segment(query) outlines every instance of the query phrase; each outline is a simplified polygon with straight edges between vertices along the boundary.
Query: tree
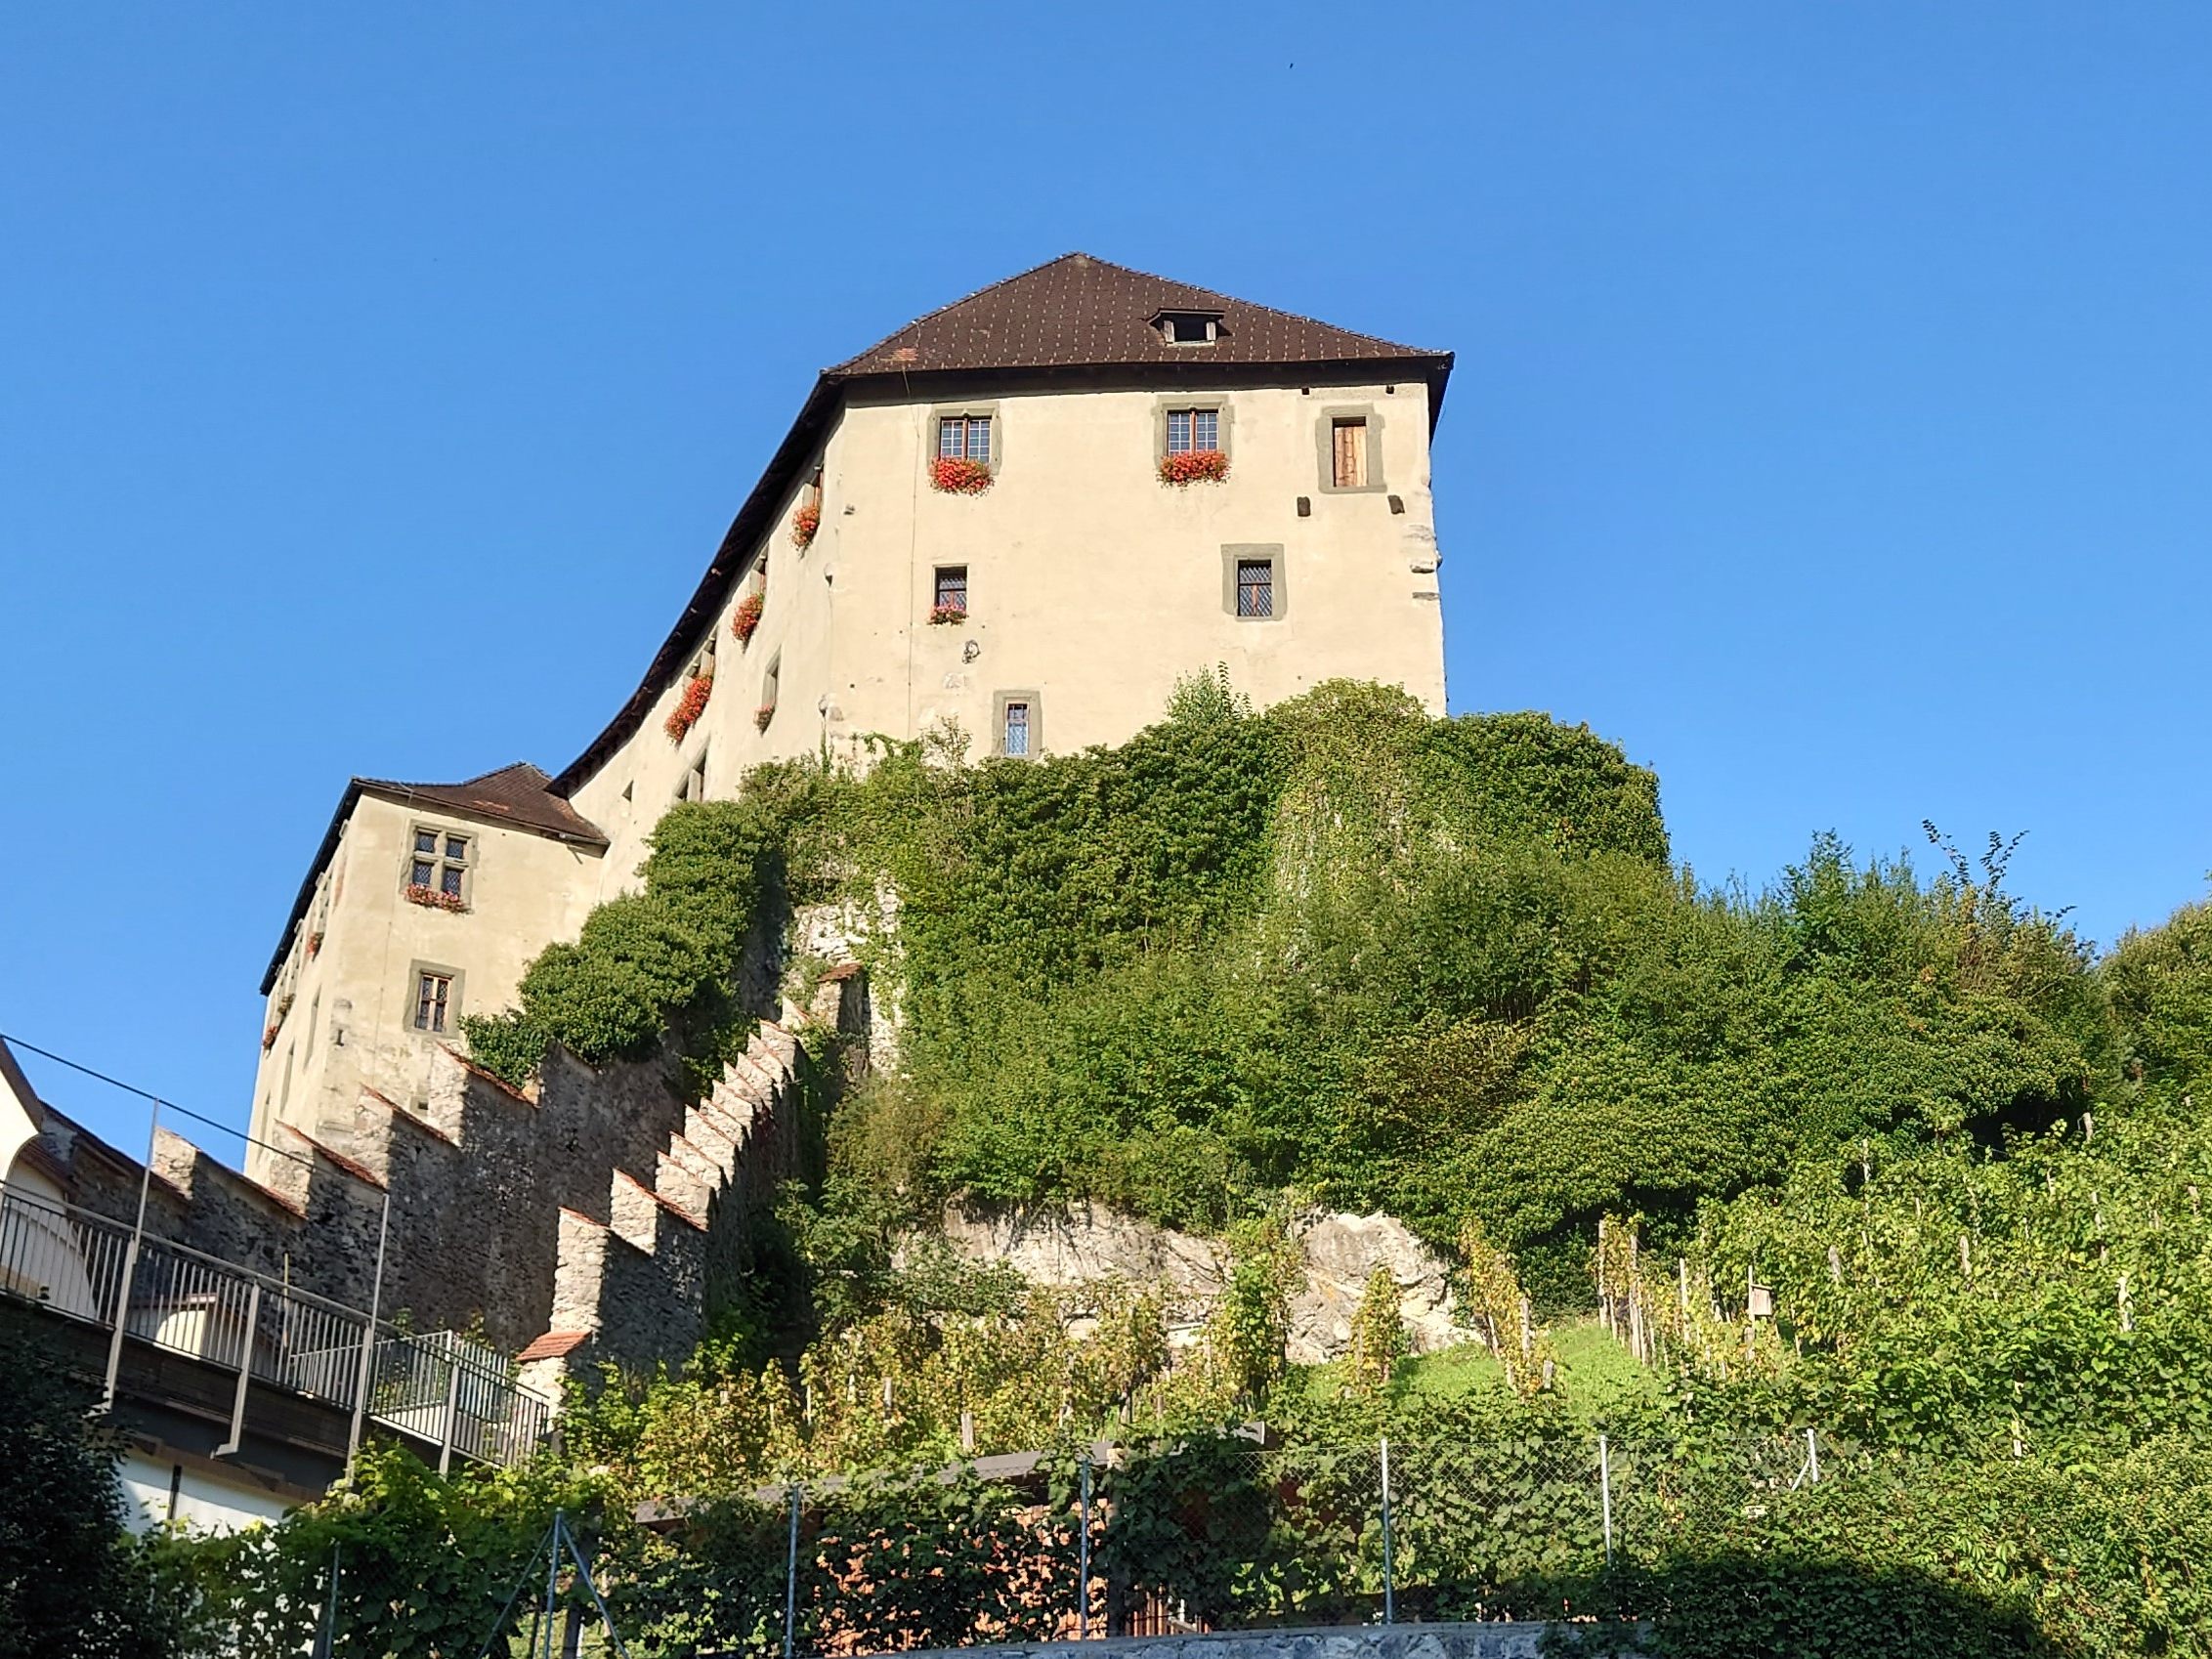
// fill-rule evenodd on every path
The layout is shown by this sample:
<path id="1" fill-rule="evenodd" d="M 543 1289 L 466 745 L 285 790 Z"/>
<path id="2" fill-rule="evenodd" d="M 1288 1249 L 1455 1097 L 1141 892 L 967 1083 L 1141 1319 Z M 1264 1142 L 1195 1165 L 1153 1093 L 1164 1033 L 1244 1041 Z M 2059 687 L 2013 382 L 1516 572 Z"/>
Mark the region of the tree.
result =
<path id="1" fill-rule="evenodd" d="M 0 1331 L 0 1659 L 67 1654 L 76 1659 L 135 1659 L 168 1652 L 166 1626 L 151 1591 L 142 1555 L 124 1526 L 125 1501 L 117 1470 L 120 1449 L 89 1413 L 94 1393 L 40 1339 L 12 1319 Z"/>

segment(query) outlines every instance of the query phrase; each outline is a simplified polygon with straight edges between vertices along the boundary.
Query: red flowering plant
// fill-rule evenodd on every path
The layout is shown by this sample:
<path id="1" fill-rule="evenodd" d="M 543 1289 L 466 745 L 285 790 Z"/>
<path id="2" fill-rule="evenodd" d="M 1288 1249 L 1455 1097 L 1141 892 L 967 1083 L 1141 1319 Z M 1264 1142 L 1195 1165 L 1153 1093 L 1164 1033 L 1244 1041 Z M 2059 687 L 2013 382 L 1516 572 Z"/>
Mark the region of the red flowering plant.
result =
<path id="1" fill-rule="evenodd" d="M 466 911 L 467 907 L 459 894 L 447 892 L 438 886 L 413 882 L 404 889 L 404 896 L 411 903 L 429 908 L 436 908 L 458 914 Z"/>
<path id="2" fill-rule="evenodd" d="M 776 711 L 776 704 L 772 702 L 759 705 L 754 717 L 756 728 L 765 732 Z"/>
<path id="3" fill-rule="evenodd" d="M 677 705 L 667 718 L 664 728 L 672 742 L 680 742 L 698 721 L 710 698 L 713 681 L 712 675 L 700 675 L 690 680 L 685 687 Z"/>
<path id="4" fill-rule="evenodd" d="M 751 592 L 739 602 L 733 616 L 733 634 L 742 643 L 747 642 L 758 627 L 764 609 L 764 595 L 759 592 Z"/>
<path id="5" fill-rule="evenodd" d="M 802 550 L 811 544 L 819 530 L 822 511 L 817 503 L 800 507 L 796 512 L 792 522 L 791 537 L 795 546 Z"/>
<path id="6" fill-rule="evenodd" d="M 930 472 L 932 487 L 942 492 L 974 494 L 987 490 L 993 483 L 993 474 L 988 462 L 955 456 L 938 456 L 931 463 Z"/>
<path id="7" fill-rule="evenodd" d="M 270 1024 L 265 1030 L 261 1044 L 265 1052 L 273 1048 L 281 1029 L 278 1024 Z"/>
<path id="8" fill-rule="evenodd" d="M 932 625 L 964 623 L 967 613 L 964 602 L 954 601 L 933 605 L 928 614 L 927 619 Z"/>
<path id="9" fill-rule="evenodd" d="M 310 933 L 307 940 L 307 954 L 310 959 L 314 958 L 319 953 L 323 941 L 324 934 L 319 931 Z"/>
<path id="10" fill-rule="evenodd" d="M 1197 482 L 1222 482 L 1228 477 L 1229 464 L 1225 452 L 1215 449 L 1170 452 L 1162 457 L 1158 473 L 1163 484 L 1184 487 Z"/>

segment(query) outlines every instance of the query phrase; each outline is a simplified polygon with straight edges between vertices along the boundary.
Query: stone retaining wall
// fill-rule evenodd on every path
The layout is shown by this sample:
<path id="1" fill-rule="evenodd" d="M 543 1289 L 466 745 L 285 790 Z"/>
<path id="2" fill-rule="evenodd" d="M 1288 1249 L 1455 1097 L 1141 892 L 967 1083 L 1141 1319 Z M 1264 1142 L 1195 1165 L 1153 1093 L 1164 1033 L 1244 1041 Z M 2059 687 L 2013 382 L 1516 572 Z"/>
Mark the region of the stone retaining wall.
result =
<path id="1" fill-rule="evenodd" d="M 1012 1644 L 945 1650 L 917 1650 L 900 1659 L 1537 1659 L 1550 1625 L 1539 1621 L 1301 1628 L 1070 1642 Z"/>

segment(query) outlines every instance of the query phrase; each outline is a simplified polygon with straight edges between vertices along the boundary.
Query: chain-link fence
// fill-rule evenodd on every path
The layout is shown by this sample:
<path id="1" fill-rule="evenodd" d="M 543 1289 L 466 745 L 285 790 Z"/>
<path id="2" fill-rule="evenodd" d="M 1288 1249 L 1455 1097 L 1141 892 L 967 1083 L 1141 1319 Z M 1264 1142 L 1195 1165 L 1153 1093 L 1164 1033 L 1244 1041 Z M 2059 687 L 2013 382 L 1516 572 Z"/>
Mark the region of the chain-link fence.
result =
<path id="1" fill-rule="evenodd" d="M 426 1573 L 417 1529 L 440 1517 L 393 1515 L 325 1547 L 255 1533 L 194 1547 L 189 1578 L 196 1653 L 234 1655 L 596 1655 L 603 1652 L 831 1659 L 919 1648 L 1271 1628 L 1457 1620 L 1637 1616 L 1638 1572 L 1718 1537 L 1754 1537 L 1778 1503 L 1843 1471 L 1834 1451 L 1809 1432 L 1690 1443 L 1563 1429 L 1483 1441 L 1326 1443 L 1269 1447 L 1237 1435 L 1008 1459 L 905 1475 L 807 1481 L 720 1501 L 650 1508 L 637 1518 L 518 1517 L 494 1534 L 473 1529 Z"/>
<path id="2" fill-rule="evenodd" d="M 1267 1447 L 1235 1436 L 1031 1460 L 1017 1472 L 959 1469 L 899 1479 L 804 1483 L 666 1516 L 606 1574 L 617 1621 L 669 1652 L 851 1656 L 919 1647 L 1300 1626 L 1634 1615 L 1636 1572 L 1721 1534 L 1756 1530 L 1776 1497 L 1837 1472 L 1817 1436 L 1802 1432 L 1703 1444 L 1616 1438 L 1577 1430 L 1482 1442 L 1366 1442 Z"/>

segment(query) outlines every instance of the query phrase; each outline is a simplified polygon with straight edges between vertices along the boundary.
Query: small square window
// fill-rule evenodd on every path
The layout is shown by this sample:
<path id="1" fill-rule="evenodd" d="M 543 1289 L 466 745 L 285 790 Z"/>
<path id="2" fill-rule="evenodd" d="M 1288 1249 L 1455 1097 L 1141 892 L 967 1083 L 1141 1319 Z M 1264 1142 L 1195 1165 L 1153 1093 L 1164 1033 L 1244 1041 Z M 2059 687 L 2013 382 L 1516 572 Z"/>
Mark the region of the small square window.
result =
<path id="1" fill-rule="evenodd" d="M 421 970 L 417 975 L 413 1028 L 426 1033 L 442 1034 L 448 1030 L 454 1011 L 452 1007 L 452 975 Z"/>
<path id="2" fill-rule="evenodd" d="M 1167 343 L 1173 345 L 1202 345 L 1214 343 L 1218 336 L 1219 313 L 1206 312 L 1163 312 L 1156 317 L 1155 321 Z"/>
<path id="3" fill-rule="evenodd" d="M 957 611 L 964 614 L 967 608 L 968 594 L 968 568 L 964 565 L 935 567 L 932 605 L 939 611 Z"/>
<path id="4" fill-rule="evenodd" d="M 988 463 L 991 458 L 991 417 L 987 415 L 941 416 L 939 423 L 939 457 L 944 458 L 961 458 Z"/>
<path id="5" fill-rule="evenodd" d="M 465 901 L 473 837 L 418 827 L 412 833 L 413 852 L 404 867 L 404 884 L 418 903 L 424 893 L 437 893 L 458 902 Z"/>
<path id="6" fill-rule="evenodd" d="M 1274 565 L 1272 560 L 1239 560 L 1237 567 L 1236 584 L 1237 614 L 1240 617 L 1271 617 L 1274 613 Z"/>
<path id="7" fill-rule="evenodd" d="M 1332 484 L 1338 489 L 1362 489 L 1366 487 L 1368 468 L 1367 444 L 1367 423 L 1364 418 L 1337 418 L 1332 424 Z"/>
<path id="8" fill-rule="evenodd" d="M 1001 753 L 1009 757 L 1026 757 L 1030 754 L 1031 705 L 1025 701 L 1009 701 L 1003 705 Z"/>

